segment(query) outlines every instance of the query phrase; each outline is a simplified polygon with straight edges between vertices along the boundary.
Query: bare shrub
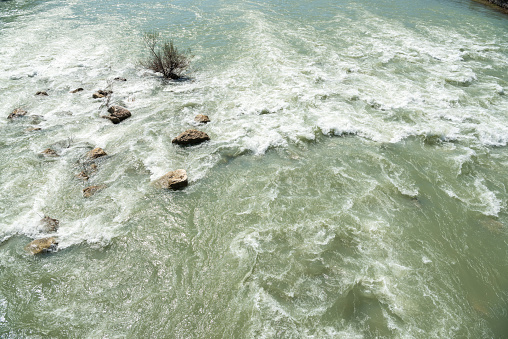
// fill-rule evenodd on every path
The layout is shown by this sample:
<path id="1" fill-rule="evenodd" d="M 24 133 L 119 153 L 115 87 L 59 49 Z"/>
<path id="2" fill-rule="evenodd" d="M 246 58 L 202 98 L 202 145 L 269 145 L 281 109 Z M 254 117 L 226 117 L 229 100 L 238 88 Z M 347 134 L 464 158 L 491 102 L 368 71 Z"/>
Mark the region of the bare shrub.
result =
<path id="1" fill-rule="evenodd" d="M 149 56 L 146 58 L 138 61 L 141 66 L 162 74 L 167 79 L 174 79 L 172 80 L 181 79 L 184 75 L 184 73 L 190 64 L 190 57 L 178 51 L 178 49 L 174 46 L 173 41 L 161 40 L 161 39 L 158 33 L 148 33 L 144 35 L 144 42 L 149 52 Z"/>

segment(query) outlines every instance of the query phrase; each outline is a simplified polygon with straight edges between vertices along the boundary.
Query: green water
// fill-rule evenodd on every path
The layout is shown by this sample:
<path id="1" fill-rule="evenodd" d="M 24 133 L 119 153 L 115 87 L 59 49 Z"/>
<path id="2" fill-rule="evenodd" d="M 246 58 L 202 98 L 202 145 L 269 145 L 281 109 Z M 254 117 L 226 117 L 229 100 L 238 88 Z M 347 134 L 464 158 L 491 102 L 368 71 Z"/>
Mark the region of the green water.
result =
<path id="1" fill-rule="evenodd" d="M 0 338 L 501 338 L 508 337 L 507 177 L 508 153 L 508 17 L 471 1 L 233 1 L 15 1 L 0 1 L 0 92 L 3 116 L 0 120 Z M 181 49 L 192 49 L 193 58 L 188 80 L 170 83 L 137 66 L 144 53 L 141 36 L 152 29 L 172 38 Z M 44 214 L 60 220 L 58 251 L 33 257 L 24 248 L 31 240 L 51 235 L 42 231 L 39 221 Z M 116 126 L 99 116 L 105 114 L 104 101 L 91 98 L 93 91 L 112 87 L 111 103 L 126 106 L 133 116 Z M 190 185 L 181 191 L 163 191 L 149 184 L 165 173 L 182 167 L 187 170 Z M 84 153 L 101 146 L 109 155 L 97 161 L 98 170 L 86 183 L 74 176 L 82 170 Z M 172 138 L 189 127 L 207 132 L 212 140 L 198 146 L 182 147 L 171 144 Z M 106 185 L 105 189 L 86 200 L 81 193 L 88 185 Z M 18 106 L 27 109 L 29 116 L 11 121 L 5 117 Z M 199 126 L 193 121 L 196 114 L 208 114 L 213 122 Z M 51 146 L 60 157 L 44 157 L 39 153 Z M 47 97 L 33 96 L 39 90 L 49 91 Z M 111 80 L 118 76 L 127 78 L 126 83 Z M 84 92 L 68 93 L 81 86 Z"/>

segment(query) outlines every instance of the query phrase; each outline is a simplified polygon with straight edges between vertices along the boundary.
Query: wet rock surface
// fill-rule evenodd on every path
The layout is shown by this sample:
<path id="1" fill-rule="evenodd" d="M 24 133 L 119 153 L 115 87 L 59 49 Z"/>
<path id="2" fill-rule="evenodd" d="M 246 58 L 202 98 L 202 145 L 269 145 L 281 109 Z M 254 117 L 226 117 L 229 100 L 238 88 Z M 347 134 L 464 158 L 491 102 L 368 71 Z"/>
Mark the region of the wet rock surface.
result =
<path id="1" fill-rule="evenodd" d="M 188 185 L 188 179 L 186 171 L 183 169 L 176 169 L 178 170 L 168 172 L 165 175 L 158 179 L 153 183 L 155 187 L 169 189 L 179 189 L 184 187 Z"/>
<path id="2" fill-rule="evenodd" d="M 131 117 L 131 112 L 125 108 L 120 106 L 111 106 L 107 111 L 111 114 L 107 116 L 101 116 L 104 118 L 108 119 L 114 123 L 115 124 L 117 124 L 126 119 L 130 117 Z"/>
<path id="3" fill-rule="evenodd" d="M 194 145 L 199 144 L 208 140 L 210 140 L 210 137 L 204 132 L 193 129 L 189 129 L 179 135 L 172 140 L 172 143 L 182 145 Z"/>
<path id="4" fill-rule="evenodd" d="M 56 238 L 57 237 L 47 237 L 49 238 L 44 238 L 35 240 L 29 243 L 25 248 L 29 252 L 34 255 L 40 254 L 46 252 L 51 252 L 56 250 L 58 242 Z"/>

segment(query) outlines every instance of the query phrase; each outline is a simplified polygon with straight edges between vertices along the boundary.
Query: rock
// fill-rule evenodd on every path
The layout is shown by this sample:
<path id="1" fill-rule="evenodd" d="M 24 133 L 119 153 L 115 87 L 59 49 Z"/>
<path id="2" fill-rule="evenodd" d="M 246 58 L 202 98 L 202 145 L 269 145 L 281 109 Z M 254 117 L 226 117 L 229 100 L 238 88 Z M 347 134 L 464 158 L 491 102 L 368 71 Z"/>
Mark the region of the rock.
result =
<path id="1" fill-rule="evenodd" d="M 181 145 L 193 145 L 201 143 L 205 141 L 210 140 L 209 136 L 205 133 L 204 132 L 193 129 L 189 129 L 182 133 L 172 140 L 172 144 L 173 143 Z"/>
<path id="2" fill-rule="evenodd" d="M 194 120 L 199 123 L 206 123 L 210 122 L 210 120 L 208 116 L 207 115 L 199 114 L 195 117 L 195 119 Z"/>
<path id="3" fill-rule="evenodd" d="M 40 153 L 43 154 L 45 156 L 55 157 L 59 156 L 56 151 L 50 148 L 45 149 L 43 152 Z"/>
<path id="4" fill-rule="evenodd" d="M 98 147 L 93 149 L 87 153 L 87 157 L 90 159 L 96 159 L 103 156 L 106 156 L 107 154 L 102 148 Z"/>
<path id="5" fill-rule="evenodd" d="M 102 116 L 102 117 L 110 120 L 115 124 L 117 124 L 126 119 L 130 117 L 131 117 L 131 112 L 127 110 L 127 109 L 120 106 L 111 106 L 107 111 L 111 114 L 107 116 Z"/>
<path id="6" fill-rule="evenodd" d="M 75 93 L 80 92 L 84 90 L 83 88 L 78 88 L 76 89 L 71 91 L 70 93 Z"/>
<path id="7" fill-rule="evenodd" d="M 107 186 L 104 185 L 97 185 L 93 186 L 90 186 L 84 189 L 83 190 L 83 196 L 86 198 L 88 198 L 92 196 L 96 193 L 102 190 Z"/>
<path id="8" fill-rule="evenodd" d="M 39 131 L 42 129 L 38 127 L 29 127 L 31 128 L 27 128 L 26 131 L 31 132 L 35 131 Z"/>
<path id="9" fill-rule="evenodd" d="M 188 185 L 188 179 L 186 171 L 183 169 L 176 169 L 178 170 L 168 172 L 163 176 L 154 182 L 154 186 L 159 188 L 172 189 L 179 189 L 184 187 Z"/>
<path id="10" fill-rule="evenodd" d="M 39 91 L 34 95 L 44 96 L 48 96 L 48 93 L 45 91 Z"/>
<path id="11" fill-rule="evenodd" d="M 83 171 L 75 175 L 77 178 L 87 181 L 89 178 L 89 176 L 87 172 L 85 171 Z"/>
<path id="12" fill-rule="evenodd" d="M 58 230 L 59 224 L 59 220 L 48 217 L 50 216 L 45 216 L 44 218 L 40 220 L 40 222 L 42 225 L 43 226 L 42 229 L 44 232 L 49 233 L 55 232 Z"/>
<path id="13" fill-rule="evenodd" d="M 127 79 L 122 77 L 115 77 L 114 80 L 117 81 L 127 81 Z"/>
<path id="14" fill-rule="evenodd" d="M 29 252 L 34 255 L 39 254 L 44 252 L 48 252 L 56 250 L 56 249 L 58 242 L 56 238 L 54 237 L 47 237 L 49 238 L 44 238 L 35 240 L 29 243 L 25 248 Z"/>
<path id="15" fill-rule="evenodd" d="M 12 119 L 21 117 L 26 115 L 28 112 L 22 109 L 18 108 L 17 107 L 10 115 L 9 113 L 8 119 Z"/>
<path id="16" fill-rule="evenodd" d="M 95 98 L 103 98 L 107 96 L 108 96 L 113 93 L 111 90 L 99 90 L 93 94 L 92 97 Z"/>

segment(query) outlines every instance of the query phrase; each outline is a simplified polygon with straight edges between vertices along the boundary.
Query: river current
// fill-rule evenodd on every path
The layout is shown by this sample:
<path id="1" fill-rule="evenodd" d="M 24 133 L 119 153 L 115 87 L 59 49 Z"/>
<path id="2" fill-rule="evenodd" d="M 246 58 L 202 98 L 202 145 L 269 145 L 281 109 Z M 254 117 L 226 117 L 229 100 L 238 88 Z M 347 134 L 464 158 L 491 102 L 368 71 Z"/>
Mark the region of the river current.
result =
<path id="1" fill-rule="evenodd" d="M 0 338 L 507 338 L 508 334 L 508 16 L 470 0 L 203 1 L 107 0 L 13 0 L 0 2 Z M 147 52 L 142 35 L 155 31 L 192 56 L 187 80 L 168 81 L 138 65 Z M 182 168 L 188 172 L 189 186 L 179 191 L 162 190 L 150 184 L 166 172 Z M 205 131 L 212 140 L 196 146 L 180 147 L 170 141 L 189 127 Z M 94 147 L 102 147 L 108 155 L 97 160 L 97 171 L 86 182 L 75 176 L 83 170 L 83 156 Z M 54 235 L 58 238 L 58 251 L 34 256 L 24 249 L 31 240 Z M 132 111 L 132 117 L 116 125 L 103 118 L 107 104 L 121 105 Z M 55 235 L 41 229 L 40 219 L 46 215 L 61 221 Z M 103 184 L 105 188 L 90 198 L 83 198 L 83 188 Z M 109 102 L 91 97 L 99 89 L 113 90 Z M 201 126 L 193 120 L 197 114 L 208 114 L 212 122 Z M 6 119 L 16 107 L 29 113 L 17 119 Z M 50 157 L 40 154 L 51 147 L 59 156 Z"/>

